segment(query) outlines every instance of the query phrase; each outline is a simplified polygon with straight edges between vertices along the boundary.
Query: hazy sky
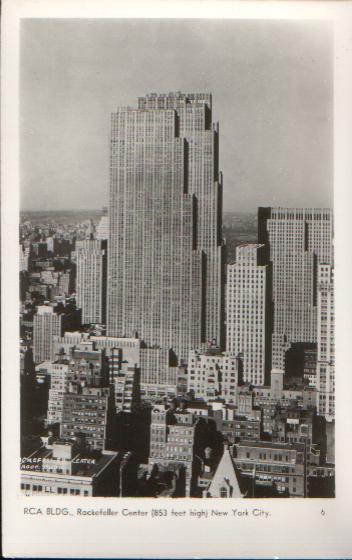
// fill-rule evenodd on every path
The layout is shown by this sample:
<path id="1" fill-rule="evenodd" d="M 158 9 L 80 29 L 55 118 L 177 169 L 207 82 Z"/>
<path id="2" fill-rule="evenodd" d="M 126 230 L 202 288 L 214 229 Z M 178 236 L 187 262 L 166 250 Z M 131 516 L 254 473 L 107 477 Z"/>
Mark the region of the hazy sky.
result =
<path id="1" fill-rule="evenodd" d="M 212 20 L 54 20 L 27 20 L 22 22 L 20 80 L 21 104 L 21 207 L 27 210 L 74 209 L 99 208 L 108 203 L 110 114 L 119 106 L 135 105 L 138 96 L 152 92 L 166 93 L 170 91 L 209 92 L 213 93 L 213 118 L 220 123 L 220 163 L 224 176 L 224 210 L 254 211 L 258 205 L 313 206 L 331 206 L 333 171 L 333 117 L 332 38 L 329 24 L 320 22 Z"/>

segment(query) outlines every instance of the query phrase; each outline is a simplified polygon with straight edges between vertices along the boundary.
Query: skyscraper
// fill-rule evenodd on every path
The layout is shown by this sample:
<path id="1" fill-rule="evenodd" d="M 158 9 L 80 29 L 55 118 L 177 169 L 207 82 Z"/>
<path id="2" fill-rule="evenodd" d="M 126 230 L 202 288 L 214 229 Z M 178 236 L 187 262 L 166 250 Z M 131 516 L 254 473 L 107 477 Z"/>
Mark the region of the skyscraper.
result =
<path id="1" fill-rule="evenodd" d="M 335 415 L 335 351 L 334 328 L 335 323 L 334 318 L 334 269 L 329 265 L 323 264 L 318 267 L 318 300 L 317 304 L 318 308 L 317 327 L 318 331 L 317 372 L 317 410 L 320 415 L 324 415 L 326 419 L 330 421 L 334 419 Z"/>
<path id="2" fill-rule="evenodd" d="M 266 244 L 267 256 L 272 263 L 273 283 L 274 321 L 273 350 L 273 367 L 282 367 L 279 344 L 287 348 L 287 344 L 294 343 L 317 342 L 317 267 L 319 263 L 333 264 L 333 215 L 331 209 L 308 208 L 279 208 L 259 208 L 258 219 L 258 242 Z"/>
<path id="3" fill-rule="evenodd" d="M 218 169 L 218 129 L 212 123 L 212 95 L 173 93 L 166 95 L 151 94 L 139 99 L 138 108 L 122 108 L 112 115 L 110 204 L 109 211 L 110 231 L 109 235 L 110 247 L 108 261 L 108 310 L 107 329 L 110 336 L 139 336 L 149 345 L 172 348 L 180 361 L 186 361 L 190 348 L 199 348 L 202 342 L 215 339 L 222 344 L 223 288 L 222 193 L 221 176 Z"/>
<path id="4" fill-rule="evenodd" d="M 226 330 L 226 339 L 227 351 L 239 358 L 242 365 L 242 376 L 244 381 L 258 385 L 262 385 L 267 381 L 270 372 L 271 354 L 271 330 L 272 314 L 269 268 L 265 261 L 265 245 L 247 243 L 236 247 L 236 262 L 227 266 Z"/>
<path id="5" fill-rule="evenodd" d="M 76 242 L 76 258 L 77 274 L 76 279 L 77 307 L 82 309 L 82 324 L 95 323 L 105 323 L 106 317 L 106 270 L 107 266 L 106 259 L 106 242 L 97 240 L 90 239 Z"/>
<path id="6" fill-rule="evenodd" d="M 56 314 L 51 306 L 42 305 L 44 306 L 38 306 L 37 312 L 34 316 L 33 323 L 33 354 L 34 362 L 38 363 L 45 360 L 54 360 L 54 336 L 62 336 L 62 315 Z"/>

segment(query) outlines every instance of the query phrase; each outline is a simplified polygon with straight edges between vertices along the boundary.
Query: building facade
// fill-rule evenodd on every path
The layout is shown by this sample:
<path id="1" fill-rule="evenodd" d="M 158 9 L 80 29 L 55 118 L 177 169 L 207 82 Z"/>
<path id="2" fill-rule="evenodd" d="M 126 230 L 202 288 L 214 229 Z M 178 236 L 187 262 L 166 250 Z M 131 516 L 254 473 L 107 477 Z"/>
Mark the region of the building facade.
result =
<path id="1" fill-rule="evenodd" d="M 106 319 L 106 271 L 107 263 L 106 258 L 107 249 L 105 241 L 101 241 L 91 239 L 85 240 L 77 241 L 75 250 L 76 254 L 76 291 L 77 307 L 82 309 L 82 324 L 99 323 L 105 323 Z"/>
<path id="2" fill-rule="evenodd" d="M 317 390 L 317 409 L 319 414 L 324 416 L 328 421 L 332 421 L 335 416 L 335 345 L 334 330 L 335 322 L 334 299 L 334 269 L 329 265 L 323 264 L 318 267 L 318 304 L 317 329 L 318 333 L 317 370 L 316 382 Z"/>
<path id="3" fill-rule="evenodd" d="M 104 388 L 71 386 L 69 392 L 64 395 L 63 403 L 62 422 L 60 425 L 60 436 L 64 439 L 69 439 L 73 440 L 77 437 L 83 437 L 90 449 L 102 451 L 109 448 L 108 437 L 109 439 L 109 424 L 111 407 L 110 394 L 110 388 Z"/>
<path id="4" fill-rule="evenodd" d="M 227 266 L 226 329 L 226 343 L 227 351 L 239 358 L 242 365 L 241 372 L 243 381 L 252 383 L 256 385 L 260 385 L 265 383 L 270 373 L 271 355 L 271 329 L 272 321 L 271 312 L 272 308 L 271 301 L 270 281 L 268 267 L 265 263 L 265 246 L 257 244 L 242 244 L 236 248 L 236 262 Z"/>
<path id="5" fill-rule="evenodd" d="M 234 463 L 242 475 L 252 477 L 253 483 L 256 487 L 265 487 L 280 494 L 286 494 L 292 497 L 306 497 L 307 487 L 307 474 L 306 447 L 304 443 L 274 443 L 262 441 L 258 442 L 250 442 L 242 441 L 234 446 Z"/>
<path id="6" fill-rule="evenodd" d="M 153 406 L 150 431 L 150 445 L 149 464 L 152 466 L 156 464 L 165 467 L 169 467 L 171 471 L 178 466 L 184 468 L 185 474 L 185 495 L 190 497 L 194 483 L 195 455 L 198 447 L 199 431 L 198 417 L 192 412 L 185 410 L 173 410 L 162 404 Z"/>
<path id="7" fill-rule="evenodd" d="M 135 367 L 128 367 L 114 376 L 114 390 L 115 408 L 116 412 L 133 412 L 134 408 L 139 402 L 139 370 Z"/>
<path id="8" fill-rule="evenodd" d="M 219 398 L 223 398 L 225 402 L 231 403 L 236 403 L 236 391 L 238 380 L 237 360 L 234 355 L 209 350 L 209 351 L 201 353 L 194 350 L 189 353 L 188 366 L 187 385 L 188 391 L 193 393 L 195 398 L 201 398 L 207 401 Z"/>
<path id="9" fill-rule="evenodd" d="M 55 313 L 52 306 L 38 306 L 37 312 L 34 316 L 33 323 L 33 354 L 34 362 L 37 363 L 47 360 L 54 360 L 54 346 L 53 342 L 55 336 L 61 336 L 62 332 L 62 316 Z"/>
<path id="10" fill-rule="evenodd" d="M 57 423 L 61 423 L 63 415 L 63 405 L 65 392 L 68 392 L 69 384 L 73 377 L 73 373 L 68 361 L 69 360 L 62 359 L 52 363 L 50 367 L 50 385 L 48 402 L 47 421 L 47 425 L 51 425 Z"/>
<path id="11" fill-rule="evenodd" d="M 100 220 L 96 228 L 95 238 L 98 240 L 102 241 L 104 240 L 108 240 L 109 236 L 109 227 L 108 208 L 104 206 L 102 215 Z"/>
<path id="12" fill-rule="evenodd" d="M 164 95 L 152 94 L 139 99 L 138 109 L 122 108 L 112 115 L 109 224 L 108 309 L 107 331 L 111 336 L 134 336 L 137 332 L 147 345 L 173 349 L 180 363 L 187 360 L 189 350 L 200 346 L 201 342 L 214 339 L 220 341 L 222 334 L 223 291 L 222 287 L 223 265 L 223 242 L 221 237 L 222 195 L 221 177 L 218 168 L 218 129 L 211 124 L 212 103 L 210 94 L 176 94 Z"/>
<path id="13" fill-rule="evenodd" d="M 119 496 L 119 463 L 122 457 L 116 452 L 93 453 L 80 449 L 75 442 L 64 440 L 58 440 L 54 441 L 49 437 L 43 446 L 21 462 L 21 491 L 22 495 L 39 496 L 50 496 L 54 495 L 90 497 L 95 496 Z"/>
<path id="14" fill-rule="evenodd" d="M 331 209 L 311 208 L 269 208 L 259 208 L 258 215 L 258 241 L 265 244 L 267 256 L 272 264 L 274 316 L 273 337 L 273 367 L 282 367 L 282 346 L 288 343 L 303 342 L 312 343 L 317 341 L 317 267 L 319 263 L 333 264 L 333 214 Z"/>

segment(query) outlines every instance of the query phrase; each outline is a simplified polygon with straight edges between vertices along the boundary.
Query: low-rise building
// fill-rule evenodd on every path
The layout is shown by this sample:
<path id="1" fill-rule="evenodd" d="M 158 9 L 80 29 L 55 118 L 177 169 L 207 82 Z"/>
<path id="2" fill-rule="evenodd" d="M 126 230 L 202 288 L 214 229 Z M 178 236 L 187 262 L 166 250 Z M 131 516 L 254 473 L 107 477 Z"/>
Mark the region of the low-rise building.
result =
<path id="1" fill-rule="evenodd" d="M 64 440 L 53 441 L 52 436 L 44 440 L 44 445 L 27 457 L 21 459 L 21 490 L 22 494 L 33 496 L 40 495 L 48 496 L 59 495 L 88 497 L 93 496 L 118 496 L 120 492 L 119 473 L 120 454 L 113 452 L 92 452 L 79 446 L 75 442 Z"/>
<path id="2" fill-rule="evenodd" d="M 149 465 L 160 465 L 164 467 L 169 467 L 171 471 L 182 466 L 185 470 L 185 496 L 191 496 L 195 482 L 195 459 L 198 452 L 199 438 L 201 430 L 200 419 L 197 415 L 187 410 L 181 410 L 162 404 L 153 406 L 151 421 Z"/>
<path id="3" fill-rule="evenodd" d="M 110 394 L 110 388 L 82 387 L 77 384 L 70 384 L 69 392 L 64 395 L 63 403 L 62 420 L 60 427 L 60 437 L 67 439 L 73 439 L 78 436 L 83 436 L 87 444 L 91 449 L 104 450 L 110 447 L 111 414 L 113 409 Z"/>
<path id="4" fill-rule="evenodd" d="M 259 440 L 261 436 L 261 419 L 248 419 L 244 416 L 234 414 L 231 419 L 224 419 L 221 411 L 214 411 L 213 416 L 215 420 L 217 429 L 223 436 L 224 440 L 231 444 L 243 440 Z"/>
<path id="5" fill-rule="evenodd" d="M 236 356 L 224 353 L 220 353 L 218 350 L 210 349 L 202 353 L 194 350 L 189 353 L 188 372 L 188 392 L 192 392 L 196 398 L 201 398 L 207 401 L 219 398 L 223 398 L 225 402 L 232 403 L 236 403 L 236 389 L 238 382 L 238 376 L 237 361 Z"/>
<path id="6" fill-rule="evenodd" d="M 243 475 L 252 477 L 255 482 L 255 486 L 266 487 L 279 494 L 286 494 L 292 497 L 306 497 L 306 477 L 307 473 L 306 450 L 306 445 L 303 443 L 276 443 L 264 441 L 251 442 L 249 441 L 242 441 L 234 446 L 234 462 L 236 466 Z"/>

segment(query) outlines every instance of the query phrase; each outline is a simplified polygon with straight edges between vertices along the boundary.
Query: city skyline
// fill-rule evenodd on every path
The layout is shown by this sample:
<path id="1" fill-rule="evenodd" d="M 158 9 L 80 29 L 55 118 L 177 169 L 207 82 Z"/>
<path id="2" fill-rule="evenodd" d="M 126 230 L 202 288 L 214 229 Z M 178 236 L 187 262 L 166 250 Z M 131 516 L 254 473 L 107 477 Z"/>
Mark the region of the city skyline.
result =
<path id="1" fill-rule="evenodd" d="M 333 224 L 332 202 L 332 124 L 331 39 L 329 25 L 317 23 L 202 21 L 83 21 L 27 22 L 22 25 L 22 186 L 42 209 L 42 216 L 30 216 L 20 222 L 20 253 L 21 494 L 32 495 L 227 498 L 334 497 L 335 472 L 334 426 L 335 412 L 335 374 Z M 84 198 L 86 208 L 100 200 L 101 213 L 51 214 L 44 209 L 56 203 L 56 210 L 67 199 L 71 213 Z M 248 205 L 257 206 L 257 218 L 235 214 Z M 223 218 L 223 208 L 234 213 Z"/>
<path id="2" fill-rule="evenodd" d="M 96 199 L 100 198 L 102 207 L 108 203 L 108 172 L 109 147 L 106 140 L 110 131 L 109 114 L 144 93 L 155 91 L 166 93 L 170 91 L 206 91 L 218 99 L 213 121 L 221 123 L 220 167 L 224 174 L 224 204 L 228 211 L 255 211 L 258 206 L 283 206 L 332 207 L 332 55 L 330 27 L 327 23 L 211 21 L 124 21 L 67 21 L 33 20 L 22 23 L 21 85 L 21 204 L 24 211 L 35 210 L 33 198 L 40 198 L 42 210 L 96 208 Z M 147 75 L 143 65 L 146 57 L 149 61 Z M 127 56 L 128 45 L 134 56 Z"/>
<path id="3" fill-rule="evenodd" d="M 213 340 L 197 349 L 192 341 L 187 358 L 177 366 L 167 348 L 139 333 L 108 333 L 99 318 L 86 325 L 85 308 L 100 310 L 97 296 L 90 302 L 100 277 L 95 251 L 94 235 L 105 235 L 104 214 L 97 229 L 90 218 L 74 225 L 53 223 L 49 217 L 38 226 L 26 221 L 21 226 L 21 395 L 22 425 L 21 494 L 26 495 L 68 495 L 72 496 L 233 498 L 334 497 L 335 465 L 334 437 L 335 399 L 334 278 L 332 254 L 332 215 L 324 209 L 280 208 L 258 208 L 258 243 L 237 242 L 236 263 L 227 263 L 228 279 L 226 305 L 228 339 L 225 352 Z M 177 215 L 183 216 L 182 199 L 189 200 L 186 168 L 192 177 L 192 147 L 188 153 L 187 142 L 196 142 L 198 161 L 193 170 L 207 170 L 203 140 L 212 130 L 208 100 L 201 94 L 179 95 L 175 98 L 154 96 L 141 99 L 150 106 L 146 109 L 123 109 L 113 116 L 112 155 L 112 196 L 110 236 L 129 214 L 122 199 L 138 200 L 137 221 L 127 220 L 130 230 L 116 230 L 118 237 L 126 238 L 129 256 L 139 265 L 140 257 L 129 243 L 146 219 L 143 201 L 154 200 L 149 213 L 172 223 Z M 293 286 L 283 264 L 304 260 L 316 266 L 297 266 Z M 142 285 L 134 304 L 134 321 L 148 296 Z M 158 219 L 144 239 L 146 248 L 159 237 Z M 165 193 L 161 200 L 179 203 L 160 214 L 160 186 Z M 188 286 L 180 307 L 190 307 L 194 291 Z M 297 319 L 297 329 L 279 319 L 283 311 Z M 118 206 L 124 216 L 116 215 L 114 202 L 120 189 L 123 195 Z M 75 267 L 82 247 L 90 260 Z M 87 299 L 80 303 L 78 286 L 87 286 Z M 284 291 L 282 300 L 271 296 L 273 285 Z M 314 318 L 314 327 L 303 307 L 307 301 Z M 178 244 L 177 236 L 170 236 L 170 255 Z M 175 135 L 175 130 L 196 134 L 187 139 Z M 179 286 L 177 275 L 169 274 L 170 286 Z M 178 330 L 165 337 L 171 342 L 178 339 Z M 270 335 L 274 343 L 270 371 Z M 163 265 L 172 274 L 172 263 L 168 259 Z M 171 313 L 175 301 L 164 300 Z M 181 321 L 180 330 L 187 334 L 188 325 Z M 155 306 L 157 288 L 148 305 Z M 276 339 L 284 341 L 283 347 L 275 348 Z M 129 262 L 115 267 L 130 268 Z M 147 262 L 155 258 L 147 251 Z M 207 182 L 197 184 L 203 191 Z M 210 128 L 202 130 L 205 121 Z"/>
<path id="4" fill-rule="evenodd" d="M 56 223 L 49 215 L 37 226 L 29 219 L 20 223 L 20 332 L 22 432 L 21 491 L 24 495 L 66 494 L 71 496 L 232 498 L 265 497 L 333 497 L 335 470 L 334 432 L 335 410 L 335 373 L 333 227 L 333 211 L 316 208 L 259 207 L 255 244 L 236 239 L 236 263 L 225 262 L 226 245 L 223 236 L 222 172 L 219 167 L 219 125 L 213 122 L 213 98 L 204 92 L 177 92 L 166 94 L 152 93 L 140 96 L 135 106 L 123 107 L 111 115 L 109 211 L 104 208 L 98 225 L 88 215 L 81 223 Z M 241 225 L 241 217 L 227 225 L 230 231 Z"/>

